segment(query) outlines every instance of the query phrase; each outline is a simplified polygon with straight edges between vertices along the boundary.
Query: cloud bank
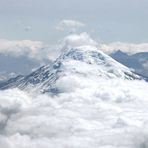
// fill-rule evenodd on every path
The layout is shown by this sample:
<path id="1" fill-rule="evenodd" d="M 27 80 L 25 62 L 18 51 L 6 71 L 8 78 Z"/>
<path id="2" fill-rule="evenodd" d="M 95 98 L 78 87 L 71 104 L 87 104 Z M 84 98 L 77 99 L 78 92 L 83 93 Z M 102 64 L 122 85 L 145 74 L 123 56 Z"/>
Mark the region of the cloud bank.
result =
<path id="1" fill-rule="evenodd" d="M 106 53 L 109 54 L 110 54 L 119 50 L 123 51 L 124 52 L 129 54 L 133 54 L 141 52 L 148 52 L 148 43 L 141 43 L 137 44 L 131 43 L 118 42 L 108 43 L 110 44 L 104 43 L 100 43 L 98 42 L 89 35 L 88 33 L 84 32 L 83 33 L 77 34 L 72 34 L 67 36 L 62 40 L 64 45 L 70 45 L 68 46 L 73 47 L 87 45 L 95 46 L 100 50 L 101 50 Z"/>
<path id="2" fill-rule="evenodd" d="M 92 39 L 88 33 L 84 32 L 83 33 L 77 34 L 71 34 L 66 36 L 62 39 L 60 40 L 58 44 L 54 45 L 47 45 L 42 42 L 38 41 L 24 40 L 12 40 L 0 39 L 0 54 L 2 54 L 17 57 L 22 56 L 26 56 L 32 59 L 41 61 L 45 59 L 50 59 L 54 60 L 59 54 L 63 48 L 73 47 L 85 45 L 97 46 L 98 43 L 94 40 Z M 79 23 L 75 23 L 78 25 L 73 25 L 74 26 L 78 26 Z M 73 23 L 70 21 L 71 27 L 72 25 Z"/>
<path id="3" fill-rule="evenodd" d="M 16 57 L 22 56 L 26 56 L 32 59 L 40 60 L 44 59 L 48 59 L 48 54 L 46 53 L 49 53 L 49 49 L 48 48 L 47 49 L 45 44 L 39 41 L 23 40 L 12 40 L 0 39 L 0 54 L 8 55 Z"/>
<path id="4" fill-rule="evenodd" d="M 4 148 L 54 148 L 52 147 L 61 148 L 69 147 L 76 148 L 128 148 L 143 148 L 142 145 L 148 146 L 147 140 L 148 138 L 147 124 L 148 122 L 147 118 L 148 112 L 147 113 L 148 97 L 147 93 L 148 89 L 148 86 L 146 82 L 117 80 L 119 79 L 109 80 L 99 79 L 99 84 L 96 80 L 90 79 L 84 83 L 80 77 L 76 79 L 71 79 L 71 76 L 67 76 L 67 79 L 60 81 L 60 87 L 63 91 L 63 93 L 57 96 L 30 94 L 25 93 L 16 89 L 12 90 L 0 91 L 0 145 Z M 68 81 L 76 84 L 75 86 L 69 85 L 66 87 Z"/>
<path id="5" fill-rule="evenodd" d="M 116 52 L 114 51 L 120 50 L 124 52 L 126 52 L 130 54 L 134 54 L 140 52 L 148 52 L 148 43 L 142 43 L 138 44 L 130 43 L 116 42 L 112 42 L 114 43 L 105 44 L 101 44 L 101 48 L 104 52 L 109 53 Z"/>
<path id="6" fill-rule="evenodd" d="M 132 54 L 140 52 L 148 52 L 148 43 L 144 43 L 138 44 L 128 43 L 116 42 L 107 44 L 105 43 L 99 43 L 94 39 L 87 33 L 85 32 L 81 32 L 83 33 L 73 33 L 66 36 L 62 39 L 55 45 L 48 45 L 44 43 L 39 41 L 23 40 L 12 40 L 0 39 L 0 54 L 3 54 L 17 57 L 20 56 L 26 56 L 32 59 L 38 60 L 49 59 L 55 59 L 57 56 L 61 51 L 61 49 L 69 47 L 74 47 L 78 46 L 89 45 L 93 46 L 98 47 L 99 50 L 101 50 L 106 53 L 109 54 L 118 50 Z M 70 21 L 70 26 L 72 26 L 72 24 L 74 24 Z M 67 24 L 68 27 L 68 25 L 67 20 L 65 24 Z M 74 26 L 80 26 L 76 23 L 78 25 L 73 25 Z"/>
<path id="7" fill-rule="evenodd" d="M 66 36 L 62 41 L 62 46 L 63 44 L 65 48 L 65 45 L 69 45 L 71 47 L 81 46 L 85 45 L 89 45 L 97 47 L 98 49 L 103 51 L 104 52 L 108 54 L 110 54 L 119 50 L 123 51 L 124 52 L 129 54 L 133 54 L 141 52 L 148 52 L 148 43 L 138 43 L 140 44 L 132 43 L 117 42 L 109 43 L 100 43 L 91 37 L 87 32 L 84 32 L 79 34 L 74 33 Z"/>

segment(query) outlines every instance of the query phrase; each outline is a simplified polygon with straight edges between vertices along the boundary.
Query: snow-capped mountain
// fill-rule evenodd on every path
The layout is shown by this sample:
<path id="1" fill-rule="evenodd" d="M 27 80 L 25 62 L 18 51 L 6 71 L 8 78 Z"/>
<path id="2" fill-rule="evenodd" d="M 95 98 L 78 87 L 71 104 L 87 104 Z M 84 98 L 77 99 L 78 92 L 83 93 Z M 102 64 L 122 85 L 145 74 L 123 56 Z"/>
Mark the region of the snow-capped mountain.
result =
<path id="1" fill-rule="evenodd" d="M 32 73 L 26 76 L 19 76 L 15 78 L 9 80 L 0 84 L 0 89 L 14 88 L 17 87 L 21 89 L 30 90 L 37 90 L 43 92 L 59 92 L 63 91 L 59 89 L 61 84 L 64 83 L 68 85 L 75 85 L 79 80 L 79 83 L 85 83 L 85 81 L 88 81 L 92 79 L 99 83 L 99 78 L 110 79 L 117 78 L 133 80 L 134 79 L 140 79 L 140 77 L 132 72 L 131 71 L 130 69 L 124 66 L 113 59 L 109 56 L 105 54 L 101 51 L 94 47 L 88 46 L 80 46 L 82 47 L 77 47 L 68 49 L 64 51 L 63 51 L 59 58 L 51 65 L 44 66 L 40 68 Z"/>

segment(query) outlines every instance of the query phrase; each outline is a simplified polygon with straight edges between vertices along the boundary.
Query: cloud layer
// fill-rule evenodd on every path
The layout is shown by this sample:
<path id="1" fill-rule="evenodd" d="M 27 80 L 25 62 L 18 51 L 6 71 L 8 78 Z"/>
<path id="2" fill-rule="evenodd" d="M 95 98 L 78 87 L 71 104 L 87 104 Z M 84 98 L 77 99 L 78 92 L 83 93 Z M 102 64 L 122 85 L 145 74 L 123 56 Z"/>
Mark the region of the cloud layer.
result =
<path id="1" fill-rule="evenodd" d="M 106 53 L 109 54 L 117 51 L 120 50 L 124 52 L 129 54 L 133 54 L 141 52 L 148 52 L 148 43 L 141 43 L 137 44 L 131 43 L 118 42 L 108 43 L 109 44 L 105 43 L 100 43 L 98 42 L 89 35 L 88 33 L 84 32 L 83 33 L 77 34 L 72 34 L 67 36 L 63 39 L 63 43 L 72 47 L 75 46 L 73 47 L 85 45 L 89 45 L 98 47 L 99 50 L 101 50 Z"/>
<path id="2" fill-rule="evenodd" d="M 116 42 L 107 44 L 105 43 L 99 43 L 92 38 L 88 33 L 84 32 L 82 33 L 73 33 L 66 36 L 61 39 L 60 42 L 55 45 L 48 45 L 44 43 L 39 41 L 23 40 L 12 40 L 0 39 L 0 54 L 4 54 L 6 55 L 18 57 L 19 56 L 26 56 L 32 59 L 40 60 L 47 59 L 55 59 L 59 53 L 60 53 L 62 48 L 66 48 L 67 46 L 72 47 L 80 46 L 85 45 L 89 45 L 98 47 L 98 49 L 104 51 L 104 52 L 109 54 L 118 50 L 132 54 L 140 52 L 148 52 L 148 43 L 144 43 L 138 44 L 128 43 Z M 67 24 L 67 26 L 84 26 L 80 23 L 79 25 L 79 22 L 75 23 L 72 21 L 64 20 L 62 24 Z"/>
<path id="3" fill-rule="evenodd" d="M 67 79 L 61 81 L 59 86 L 63 91 L 63 93 L 57 96 L 30 94 L 25 93 L 18 90 L 17 89 L 4 91 L 0 91 L 0 145 L 4 148 L 54 148 L 52 147 L 61 148 L 69 147 L 76 148 L 116 148 L 141 148 L 142 145 L 148 146 L 147 139 L 148 139 L 147 122 L 148 122 L 147 117 L 148 94 L 147 96 L 148 87 L 147 83 L 138 81 L 127 81 L 115 79 L 113 80 L 109 80 L 99 79 L 99 83 L 95 80 L 91 79 L 82 83 L 83 79 L 71 79 L 71 76 L 67 76 Z M 75 83 L 75 86 L 69 85 L 66 88 L 67 81 Z"/>
<path id="4" fill-rule="evenodd" d="M 130 43 L 116 42 L 112 42 L 114 43 L 105 44 L 101 44 L 101 48 L 104 52 L 109 53 L 116 52 L 114 51 L 120 50 L 124 52 L 128 52 L 126 53 L 132 54 L 140 52 L 148 52 L 148 43 L 142 43 L 138 44 Z"/>
<path id="5" fill-rule="evenodd" d="M 26 56 L 32 59 L 41 61 L 45 59 L 52 59 L 52 60 L 56 58 L 63 48 L 80 46 L 85 45 L 97 46 L 97 42 L 92 39 L 89 35 L 88 33 L 84 32 L 83 33 L 77 34 L 71 34 L 66 36 L 62 39 L 55 45 L 47 45 L 42 42 L 38 41 L 24 40 L 12 40 L 0 39 L 0 54 L 8 55 L 14 57 Z M 69 26 L 78 26 L 76 27 L 83 25 L 80 23 L 79 25 L 79 22 L 68 21 L 64 21 L 64 23 L 68 25 L 69 22 Z"/>
<path id="6" fill-rule="evenodd" d="M 38 58 L 38 59 L 42 58 L 43 54 L 42 56 L 42 50 L 45 45 L 41 42 L 37 41 L 25 40 L 15 40 L 9 41 L 11 40 L 0 39 L 0 53 L 7 55 L 18 56 L 26 55 L 31 58 L 36 58 L 34 59 Z"/>

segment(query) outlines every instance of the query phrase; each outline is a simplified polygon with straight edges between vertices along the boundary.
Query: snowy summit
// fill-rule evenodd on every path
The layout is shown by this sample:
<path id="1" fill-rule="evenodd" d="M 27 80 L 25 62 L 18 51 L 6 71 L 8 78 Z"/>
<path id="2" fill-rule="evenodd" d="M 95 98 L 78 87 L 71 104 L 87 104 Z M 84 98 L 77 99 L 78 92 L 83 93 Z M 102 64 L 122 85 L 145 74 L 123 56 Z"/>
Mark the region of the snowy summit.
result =
<path id="1" fill-rule="evenodd" d="M 57 93 L 63 91 L 59 89 L 59 84 L 65 83 L 70 85 L 74 85 L 76 82 L 80 83 L 82 82 L 80 82 L 83 78 L 84 82 L 90 80 L 99 81 L 100 78 L 107 79 L 109 79 L 118 78 L 131 80 L 136 79 L 140 79 L 140 77 L 132 72 L 131 71 L 130 69 L 124 66 L 113 59 L 99 50 L 95 47 L 89 46 L 79 46 L 81 47 L 76 47 L 64 50 L 56 61 L 51 65 L 44 66 L 40 68 L 32 73 L 26 76 L 19 76 L 15 78 L 9 80 L 5 82 L 0 84 L 0 89 L 14 88 L 17 87 L 21 89 L 44 92 L 48 92 Z"/>

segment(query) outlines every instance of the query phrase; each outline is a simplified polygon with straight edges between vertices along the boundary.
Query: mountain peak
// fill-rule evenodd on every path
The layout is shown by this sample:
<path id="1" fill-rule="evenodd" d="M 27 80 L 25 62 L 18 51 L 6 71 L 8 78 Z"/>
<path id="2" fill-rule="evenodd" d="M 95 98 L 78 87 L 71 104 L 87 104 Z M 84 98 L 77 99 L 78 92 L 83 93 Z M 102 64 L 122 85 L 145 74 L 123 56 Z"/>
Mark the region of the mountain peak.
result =
<path id="1" fill-rule="evenodd" d="M 90 60 L 91 57 L 92 59 L 95 58 L 95 55 L 100 55 L 100 57 L 101 59 L 104 55 L 105 57 L 105 54 L 97 49 L 96 47 L 90 46 L 79 46 L 81 47 L 77 47 L 71 48 L 69 49 L 64 51 L 62 55 L 61 53 L 61 57 L 64 59 L 70 59 L 77 60 L 85 62 L 89 62 L 87 61 Z"/>
<path id="2" fill-rule="evenodd" d="M 99 82 L 100 77 L 101 78 L 105 79 L 120 78 L 133 80 L 134 79 L 138 79 L 139 77 L 133 73 L 126 67 L 114 60 L 109 56 L 105 54 L 101 51 L 96 48 L 97 47 L 87 46 L 80 46 L 82 47 L 78 47 L 70 48 L 68 49 L 63 51 L 59 58 L 51 65 L 44 66 L 23 78 L 17 80 L 16 82 L 8 83 L 8 80 L 5 84 L 1 85 L 0 84 L 0 89 L 12 88 L 17 87 L 24 89 L 38 90 L 42 92 L 51 91 L 57 92 L 58 88 L 59 81 L 63 80 L 63 78 L 70 79 L 72 84 L 73 79 L 77 79 L 81 84 L 81 79 L 85 79 L 85 81 L 92 79 Z M 65 83 L 67 83 L 66 80 Z M 73 78 L 68 78 L 71 77 Z"/>

